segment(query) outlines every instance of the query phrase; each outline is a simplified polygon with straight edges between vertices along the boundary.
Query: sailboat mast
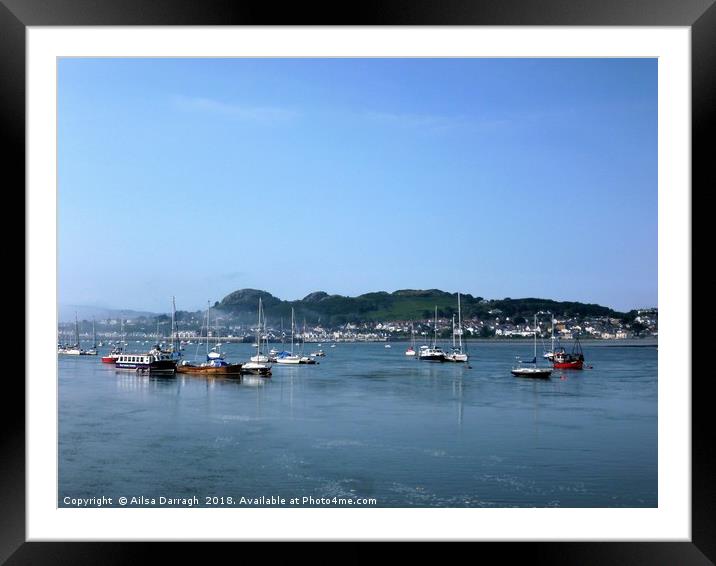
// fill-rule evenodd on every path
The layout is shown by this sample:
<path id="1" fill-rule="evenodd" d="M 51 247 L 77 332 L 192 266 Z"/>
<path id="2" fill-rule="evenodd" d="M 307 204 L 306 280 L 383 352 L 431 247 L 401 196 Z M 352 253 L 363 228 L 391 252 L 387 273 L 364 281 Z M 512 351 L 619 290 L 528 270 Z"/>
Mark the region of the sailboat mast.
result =
<path id="1" fill-rule="evenodd" d="M 461 313 L 461 310 L 460 293 L 458 291 L 458 328 L 459 334 L 458 332 L 459 346 L 459 347 L 462 352 L 462 339 L 461 341 L 462 335 Z"/>
<path id="2" fill-rule="evenodd" d="M 306 338 L 306 318 L 304 317 L 302 334 L 301 337 L 301 355 L 303 355 L 303 351 Z"/>
<path id="3" fill-rule="evenodd" d="M 208 360 L 209 348 L 209 333 L 210 311 L 210 302 L 208 299 L 207 304 L 207 320 L 206 327 L 207 331 L 206 342 L 206 352 L 207 358 Z"/>
<path id="4" fill-rule="evenodd" d="M 537 316 L 535 313 L 534 318 L 534 355 L 535 363 L 536 365 L 536 360 L 537 344 L 536 340 L 537 334 Z"/>
<path id="5" fill-rule="evenodd" d="M 93 348 L 96 348 L 97 344 L 96 338 L 95 321 L 93 317 L 93 322 L 92 326 L 93 330 Z"/>
<path id="6" fill-rule="evenodd" d="M 293 355 L 294 341 L 294 309 L 292 306 L 291 330 L 291 355 Z"/>
<path id="7" fill-rule="evenodd" d="M 81 347 L 80 346 L 80 341 L 79 326 L 77 313 L 76 311 L 76 315 L 75 334 L 77 348 Z"/>
<path id="8" fill-rule="evenodd" d="M 216 344 L 215 348 L 216 346 L 217 353 L 219 353 L 220 347 L 219 348 L 220 341 L 219 322 L 218 324 L 219 319 L 218 315 L 216 316 L 215 317 L 215 324 Z"/>
<path id="9" fill-rule="evenodd" d="M 175 324 L 175 298 L 176 297 L 172 296 L 172 301 L 171 324 L 170 337 L 171 347 L 171 351 L 174 352 L 175 348 L 175 334 L 174 330 Z"/>
<path id="10" fill-rule="evenodd" d="M 452 347 L 455 348 L 455 316 L 453 313 L 452 320 Z"/>
<path id="11" fill-rule="evenodd" d="M 261 298 L 259 298 L 258 316 L 257 337 L 257 356 L 261 355 L 260 354 L 261 331 L 261 309 L 262 305 Z"/>
<path id="12" fill-rule="evenodd" d="M 433 347 L 434 349 L 437 345 L 437 305 L 435 308 L 435 313 L 434 332 L 434 340 Z"/>

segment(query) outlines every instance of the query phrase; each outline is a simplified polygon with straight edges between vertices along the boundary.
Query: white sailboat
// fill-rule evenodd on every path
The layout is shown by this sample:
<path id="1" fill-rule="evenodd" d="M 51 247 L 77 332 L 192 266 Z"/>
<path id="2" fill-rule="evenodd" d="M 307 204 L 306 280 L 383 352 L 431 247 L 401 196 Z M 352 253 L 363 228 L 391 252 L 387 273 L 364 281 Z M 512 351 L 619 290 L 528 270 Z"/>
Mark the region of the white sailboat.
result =
<path id="1" fill-rule="evenodd" d="M 551 320 L 551 339 L 550 337 L 551 346 L 550 350 L 544 352 L 543 357 L 551 361 L 553 361 L 556 351 L 555 347 L 554 318 L 554 314 L 550 312 Z"/>
<path id="2" fill-rule="evenodd" d="M 304 364 L 317 364 L 315 357 L 309 356 L 304 355 L 304 346 L 306 339 L 307 335 L 306 330 L 306 321 L 304 316 L 303 327 L 302 338 L 300 352 L 300 356 L 299 363 Z"/>
<path id="3" fill-rule="evenodd" d="M 537 316 L 535 313 L 534 318 L 534 359 L 528 362 L 522 362 L 518 357 L 518 364 L 511 371 L 512 374 L 517 377 L 544 378 L 549 378 L 553 369 L 537 367 Z M 533 366 L 523 366 L 522 363 L 533 364 Z"/>
<path id="4" fill-rule="evenodd" d="M 291 351 L 289 352 L 283 351 L 278 353 L 276 356 L 275 362 L 282 365 L 295 364 L 301 364 L 301 356 L 294 354 L 294 336 L 295 324 L 294 309 L 292 306 L 291 331 Z"/>
<path id="5" fill-rule="evenodd" d="M 216 341 L 214 346 L 209 350 L 209 331 L 210 309 L 210 302 L 208 302 L 207 317 L 207 361 L 218 360 L 223 360 L 225 353 L 220 351 L 221 345 L 222 345 L 219 340 L 219 336 L 218 317 L 215 317 L 215 328 L 214 332 Z"/>
<path id="6" fill-rule="evenodd" d="M 270 375 L 271 370 L 271 366 L 269 363 L 269 356 L 261 352 L 261 348 L 262 338 L 261 334 L 263 329 L 262 324 L 262 301 L 259 297 L 257 332 L 256 348 L 257 347 L 256 355 L 250 357 L 250 361 L 242 365 L 242 373 L 247 373 L 261 375 Z"/>
<path id="7" fill-rule="evenodd" d="M 454 314 L 453 317 L 452 348 L 450 352 L 445 355 L 446 361 L 457 362 L 467 362 L 469 358 L 468 354 L 463 351 L 462 340 L 462 335 L 461 308 L 460 293 L 458 293 L 458 320 L 457 333 L 456 331 Z M 456 346 L 456 333 L 458 337 L 458 342 Z"/>
<path id="8" fill-rule="evenodd" d="M 78 318 L 76 312 L 75 329 L 75 343 L 72 345 L 58 348 L 58 353 L 68 355 L 84 355 L 85 351 L 81 349 L 80 344 L 80 338 Z"/>
<path id="9" fill-rule="evenodd" d="M 259 297 L 258 315 L 257 332 L 256 330 L 257 336 L 255 346 L 257 349 L 256 355 L 250 357 L 250 362 L 260 363 L 264 363 L 264 364 L 269 362 L 269 356 L 261 352 L 261 346 L 262 340 L 261 336 L 262 326 L 262 299 Z"/>
<path id="10" fill-rule="evenodd" d="M 98 355 L 96 335 L 95 322 L 94 317 L 92 321 L 93 339 L 93 343 L 92 347 L 84 352 L 84 355 Z"/>
<path id="11" fill-rule="evenodd" d="M 406 357 L 407 356 L 414 357 L 416 356 L 415 344 L 415 338 L 414 325 L 412 321 L 411 322 L 411 346 L 409 346 L 405 352 Z"/>
<path id="12" fill-rule="evenodd" d="M 437 344 L 437 305 L 435 308 L 434 337 L 432 345 L 430 347 L 426 346 L 421 346 L 418 355 L 419 360 L 423 361 L 440 362 L 445 362 L 445 353 Z"/>

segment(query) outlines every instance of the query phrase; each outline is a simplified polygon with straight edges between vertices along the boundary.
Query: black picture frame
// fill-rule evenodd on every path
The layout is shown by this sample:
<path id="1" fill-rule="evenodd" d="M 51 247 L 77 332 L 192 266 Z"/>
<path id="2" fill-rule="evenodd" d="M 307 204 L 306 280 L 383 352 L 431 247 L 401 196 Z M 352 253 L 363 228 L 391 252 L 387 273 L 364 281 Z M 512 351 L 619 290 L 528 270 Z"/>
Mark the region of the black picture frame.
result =
<path id="1" fill-rule="evenodd" d="M 7 186 L 24 195 L 25 173 L 25 35 L 27 26 L 188 25 L 432 25 L 683 26 L 691 27 L 692 83 L 692 184 L 705 192 L 707 179 L 712 183 L 714 163 L 709 141 L 716 96 L 716 0 L 515 0 L 489 1 L 442 0 L 438 2 L 385 0 L 326 6 L 321 5 L 287 4 L 279 10 L 269 3 L 216 0 L 0 0 L 0 134 L 4 139 Z M 716 559 L 716 472 L 714 468 L 714 427 L 710 415 L 709 374 L 692 380 L 692 538 L 690 542 L 573 542 L 473 543 L 508 562 L 527 559 L 532 563 L 567 564 L 713 564 Z M 25 422 L 24 413 L 25 383 L 17 380 L 4 383 L 4 394 L 19 410 L 15 412 L 2 411 L 2 452 L 0 456 L 0 561 L 9 564 L 122 564 L 146 561 L 160 547 L 163 562 L 177 555 L 183 559 L 207 559 L 206 545 L 159 545 L 155 543 L 111 543 L 25 542 Z M 372 543 L 350 543 L 356 549 L 321 549 L 321 556 L 343 556 L 352 561 L 364 561 L 373 558 Z M 279 552 L 295 560 L 303 558 L 315 560 L 315 550 L 309 546 L 292 544 Z M 25 294 L 25 305 L 33 299 Z"/>

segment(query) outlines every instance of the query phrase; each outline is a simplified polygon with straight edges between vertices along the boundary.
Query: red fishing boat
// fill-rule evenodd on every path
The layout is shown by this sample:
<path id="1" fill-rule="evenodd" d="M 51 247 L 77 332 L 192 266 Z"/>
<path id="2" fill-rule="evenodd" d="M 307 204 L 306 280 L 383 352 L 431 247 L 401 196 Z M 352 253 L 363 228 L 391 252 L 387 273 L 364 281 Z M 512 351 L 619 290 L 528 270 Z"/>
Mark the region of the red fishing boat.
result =
<path id="1" fill-rule="evenodd" d="M 583 369 L 584 361 L 584 357 L 580 342 L 578 337 L 576 337 L 571 353 L 567 353 L 565 349 L 562 347 L 557 348 L 554 352 L 553 359 L 553 367 L 556 369 L 574 369 L 579 370 Z"/>
<path id="2" fill-rule="evenodd" d="M 120 342 L 106 355 L 101 357 L 101 361 L 104 363 L 108 363 L 115 364 L 120 356 L 124 353 L 125 339 L 123 324 L 123 317 L 120 321 Z"/>
<path id="3" fill-rule="evenodd" d="M 120 347 L 115 347 L 110 353 L 105 356 L 100 357 L 103 363 L 110 363 L 114 364 L 123 352 L 123 349 Z"/>
<path id="4" fill-rule="evenodd" d="M 101 361 L 104 363 L 108 363 L 115 364 L 119 358 L 124 352 L 123 343 L 119 343 L 121 344 L 116 346 L 106 355 L 101 357 Z"/>

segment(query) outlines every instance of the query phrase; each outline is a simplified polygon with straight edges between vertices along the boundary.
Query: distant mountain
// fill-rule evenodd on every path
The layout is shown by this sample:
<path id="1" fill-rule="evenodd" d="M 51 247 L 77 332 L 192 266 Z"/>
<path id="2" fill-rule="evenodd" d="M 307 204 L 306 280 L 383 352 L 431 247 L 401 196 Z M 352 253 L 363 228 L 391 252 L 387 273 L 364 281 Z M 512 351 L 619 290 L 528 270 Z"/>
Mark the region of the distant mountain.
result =
<path id="1" fill-rule="evenodd" d="M 75 312 L 79 320 L 92 320 L 93 318 L 98 321 L 105 319 L 117 319 L 121 317 L 127 319 L 135 319 L 141 317 L 153 317 L 158 316 L 158 313 L 125 309 L 115 309 L 82 305 L 75 305 L 59 304 L 59 323 L 75 321 Z"/>
<path id="2" fill-rule="evenodd" d="M 422 290 L 404 289 L 390 293 L 383 291 L 367 293 L 354 297 L 331 295 L 323 291 L 312 292 L 302 299 L 294 301 L 284 301 L 265 291 L 253 289 L 243 289 L 232 292 L 215 305 L 216 309 L 241 320 L 251 321 L 256 315 L 258 300 L 260 296 L 268 320 L 275 321 L 280 317 L 286 321 L 290 320 L 291 308 L 295 309 L 297 326 L 301 324 L 304 318 L 311 323 L 321 322 L 329 326 L 351 322 L 394 320 L 418 320 L 431 318 L 437 305 L 439 317 L 450 317 L 457 312 L 457 293 L 450 293 L 436 289 Z M 539 311 L 549 311 L 558 316 L 607 316 L 622 318 L 626 315 L 602 305 L 534 298 L 487 300 L 467 294 L 461 294 L 462 313 L 464 318 L 515 317 L 529 318 Z"/>

